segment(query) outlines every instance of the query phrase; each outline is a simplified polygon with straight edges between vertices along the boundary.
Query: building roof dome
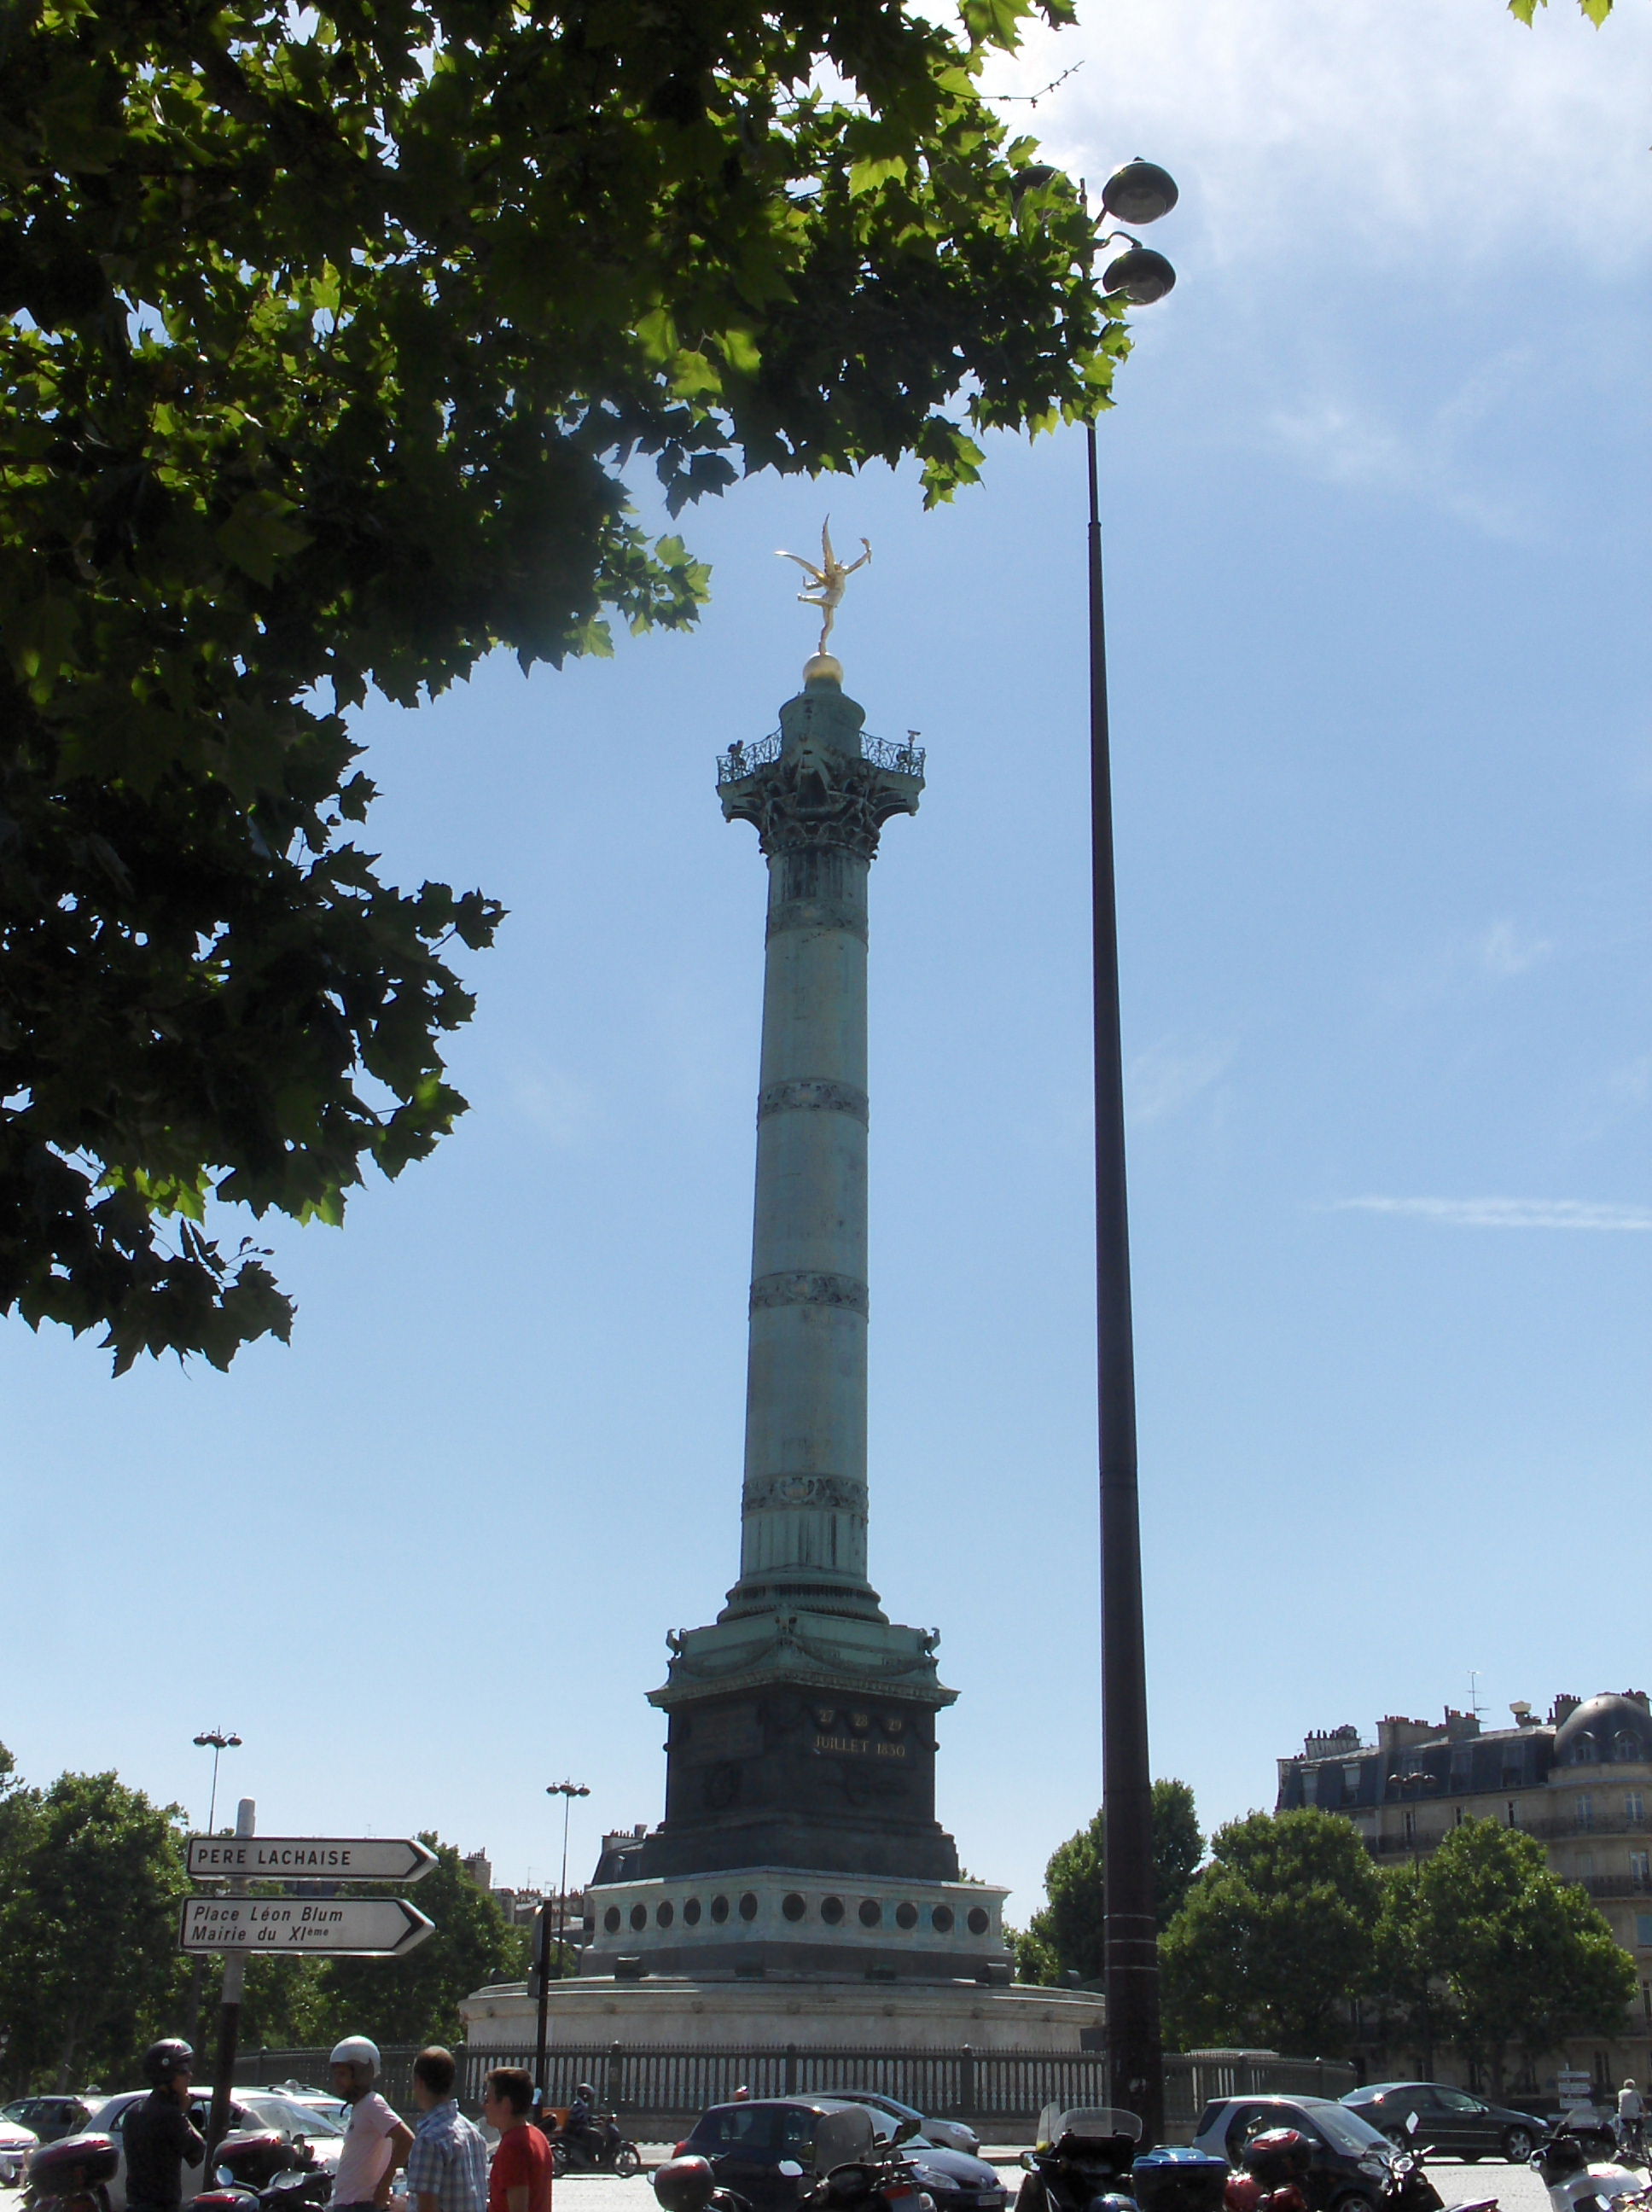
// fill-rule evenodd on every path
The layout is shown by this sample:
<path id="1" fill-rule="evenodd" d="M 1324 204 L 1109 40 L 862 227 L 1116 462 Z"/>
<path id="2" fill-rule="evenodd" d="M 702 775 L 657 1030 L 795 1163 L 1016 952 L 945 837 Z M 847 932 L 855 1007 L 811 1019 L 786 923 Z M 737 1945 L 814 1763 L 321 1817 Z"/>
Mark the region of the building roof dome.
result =
<path id="1" fill-rule="evenodd" d="M 1652 1762 L 1652 1716 L 1646 1705 L 1622 1694 L 1600 1693 L 1578 1705 L 1561 1724 L 1555 1737 L 1555 1764 L 1564 1766 L 1610 1762 Z"/>

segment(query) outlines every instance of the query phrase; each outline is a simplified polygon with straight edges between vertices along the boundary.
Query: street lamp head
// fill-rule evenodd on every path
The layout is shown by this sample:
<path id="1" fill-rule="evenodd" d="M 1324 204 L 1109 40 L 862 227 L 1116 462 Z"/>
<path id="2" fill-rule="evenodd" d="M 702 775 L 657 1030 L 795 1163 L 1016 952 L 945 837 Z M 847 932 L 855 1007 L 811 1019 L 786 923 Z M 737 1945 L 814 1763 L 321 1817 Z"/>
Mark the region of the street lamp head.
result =
<path id="1" fill-rule="evenodd" d="M 576 1785 L 567 1780 L 555 1784 L 546 1786 L 545 1795 L 563 1795 L 565 1798 L 583 1797 L 591 1794 L 587 1785 Z"/>
<path id="2" fill-rule="evenodd" d="M 1168 172 L 1155 163 L 1137 157 L 1114 172 L 1103 188 L 1102 197 L 1103 206 L 1113 217 L 1126 223 L 1146 224 L 1162 217 L 1174 208 L 1179 198 L 1178 188 Z"/>
<path id="3" fill-rule="evenodd" d="M 1103 290 L 1108 293 L 1122 293 L 1133 305 L 1148 305 L 1164 297 L 1175 284 L 1175 271 L 1167 258 L 1157 252 L 1133 244 L 1108 264 L 1103 275 Z"/>
<path id="4" fill-rule="evenodd" d="M 193 1744 L 198 1747 L 211 1747 L 217 1751 L 230 1747 L 240 1747 L 242 1741 L 237 1734 L 226 1734 L 221 1730 L 203 1731 L 193 1738 Z"/>

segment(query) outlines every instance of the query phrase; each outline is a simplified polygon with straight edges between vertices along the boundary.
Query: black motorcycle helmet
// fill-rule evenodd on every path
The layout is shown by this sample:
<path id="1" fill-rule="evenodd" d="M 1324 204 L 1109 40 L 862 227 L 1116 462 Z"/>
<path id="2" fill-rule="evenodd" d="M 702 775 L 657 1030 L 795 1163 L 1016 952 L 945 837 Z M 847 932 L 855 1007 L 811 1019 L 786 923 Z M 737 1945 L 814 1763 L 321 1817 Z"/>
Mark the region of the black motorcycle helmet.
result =
<path id="1" fill-rule="evenodd" d="M 653 2188 L 662 2212 L 703 2212 L 716 2185 L 714 2172 L 708 2160 L 701 2155 L 691 2154 L 675 2157 L 659 2166 L 652 2177 Z"/>
<path id="2" fill-rule="evenodd" d="M 166 2039 L 155 2043 L 145 2052 L 142 2063 L 143 2075 L 153 2087 L 163 2088 L 170 2086 L 175 2075 L 181 2071 L 192 2070 L 195 2055 L 191 2045 L 180 2039 Z"/>

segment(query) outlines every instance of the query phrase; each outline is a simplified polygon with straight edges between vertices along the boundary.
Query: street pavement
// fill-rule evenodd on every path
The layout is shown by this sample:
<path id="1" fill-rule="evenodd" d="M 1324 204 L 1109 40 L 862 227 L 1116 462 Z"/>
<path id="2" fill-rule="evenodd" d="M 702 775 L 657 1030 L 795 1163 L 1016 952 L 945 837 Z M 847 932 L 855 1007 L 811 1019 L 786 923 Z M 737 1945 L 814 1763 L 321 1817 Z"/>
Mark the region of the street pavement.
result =
<path id="1" fill-rule="evenodd" d="M 1548 2196 L 1540 2178 L 1527 2167 L 1489 2160 L 1475 2164 L 1441 2158 L 1429 2160 L 1427 2169 L 1447 2208 L 1496 2197 L 1501 2212 L 1548 2212 Z M 646 2174 L 625 2181 L 612 2176 L 568 2176 L 554 2184 L 555 2212 L 658 2212 Z M 1014 2168 L 1021 2146 L 985 2146 L 982 2154 L 1001 2169 L 1012 2197 L 1018 2177 Z M 671 2143 L 641 2144 L 646 2166 L 652 2167 L 671 2155 Z"/>

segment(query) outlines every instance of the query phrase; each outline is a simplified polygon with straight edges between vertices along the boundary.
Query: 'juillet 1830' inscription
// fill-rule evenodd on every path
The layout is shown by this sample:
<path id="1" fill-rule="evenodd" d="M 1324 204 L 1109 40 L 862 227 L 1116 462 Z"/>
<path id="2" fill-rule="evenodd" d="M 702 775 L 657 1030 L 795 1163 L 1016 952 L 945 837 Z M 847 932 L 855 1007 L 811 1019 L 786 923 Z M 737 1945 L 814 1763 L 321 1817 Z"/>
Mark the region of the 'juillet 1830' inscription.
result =
<path id="1" fill-rule="evenodd" d="M 813 1748 L 817 1754 L 850 1755 L 867 1756 L 903 1760 L 907 1756 L 907 1746 L 902 1742 L 873 1741 L 859 1738 L 823 1734 L 816 1735 Z"/>

